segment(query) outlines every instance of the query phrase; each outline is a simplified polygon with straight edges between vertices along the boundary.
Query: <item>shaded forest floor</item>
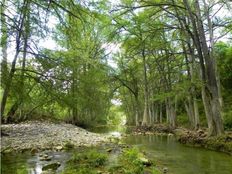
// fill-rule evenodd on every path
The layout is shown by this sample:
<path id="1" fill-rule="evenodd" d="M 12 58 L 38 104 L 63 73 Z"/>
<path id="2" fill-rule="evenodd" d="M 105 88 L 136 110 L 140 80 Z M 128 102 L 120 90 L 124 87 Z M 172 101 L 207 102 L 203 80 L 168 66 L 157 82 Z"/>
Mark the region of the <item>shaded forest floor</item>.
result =
<path id="1" fill-rule="evenodd" d="M 62 123 L 58 123 L 58 124 L 46 121 L 47 122 L 34 121 L 31 121 L 18 124 L 11 124 L 1 125 L 1 152 L 8 153 L 14 151 L 22 152 L 28 150 L 34 153 L 41 150 L 49 150 L 47 149 L 56 150 L 61 150 L 65 148 L 70 148 L 82 146 L 90 146 L 99 144 L 107 141 L 107 137 L 102 135 L 86 131 L 86 130 L 76 126 L 70 124 Z"/>
<path id="2" fill-rule="evenodd" d="M 166 135 L 171 136 L 175 135 L 180 143 L 185 144 L 191 146 L 200 147 L 204 147 L 204 148 L 218 151 L 227 153 L 231 155 L 232 155 L 232 131 L 226 131 L 224 135 L 215 137 L 208 137 L 207 134 L 207 130 L 205 129 L 200 129 L 197 131 L 195 131 L 180 127 L 175 129 L 169 127 L 169 126 L 162 124 L 155 124 L 155 125 L 147 127 L 136 127 L 133 132 L 135 134 L 141 134 L 145 135 L 150 134 L 168 134 Z"/>

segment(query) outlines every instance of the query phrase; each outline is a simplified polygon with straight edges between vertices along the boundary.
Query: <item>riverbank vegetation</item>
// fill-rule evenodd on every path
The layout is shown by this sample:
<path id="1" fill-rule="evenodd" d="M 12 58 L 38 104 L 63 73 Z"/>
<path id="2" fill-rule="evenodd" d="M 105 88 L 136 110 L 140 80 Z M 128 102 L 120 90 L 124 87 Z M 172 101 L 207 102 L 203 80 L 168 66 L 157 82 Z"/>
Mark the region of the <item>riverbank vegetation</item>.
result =
<path id="1" fill-rule="evenodd" d="M 144 173 L 146 170 L 146 173 L 153 174 L 159 174 L 162 172 L 156 168 L 154 164 L 143 155 L 138 149 L 134 148 L 126 149 L 118 149 L 119 153 L 117 157 L 114 162 L 109 165 L 106 164 L 109 163 L 109 159 L 108 159 L 110 155 L 106 152 L 104 152 L 104 151 L 100 153 L 95 150 L 91 150 L 87 149 L 83 152 L 77 153 L 79 154 L 74 154 L 72 158 L 69 160 L 67 165 L 65 169 L 64 170 L 63 174 L 71 174 L 75 173 L 82 174 L 88 173 L 93 174 L 101 173 L 120 174 L 137 174 Z"/>
<path id="2" fill-rule="evenodd" d="M 124 0 L 115 2 L 106 0 L 90 1 L 69 1 L 11 0 L 2 0 L 1 5 L 1 116 L 2 123 L 15 123 L 27 120 L 46 119 L 58 120 L 84 127 L 96 125 L 127 123 L 129 125 L 143 126 L 147 127 L 159 123 L 165 123 L 172 129 L 182 126 L 195 131 L 201 128 L 207 128 L 207 136 L 219 136 L 232 129 L 232 70 L 232 44 L 231 40 L 232 22 L 230 13 L 232 4 L 228 1 L 186 0 L 180 1 L 173 0 L 163 1 L 138 1 Z"/>

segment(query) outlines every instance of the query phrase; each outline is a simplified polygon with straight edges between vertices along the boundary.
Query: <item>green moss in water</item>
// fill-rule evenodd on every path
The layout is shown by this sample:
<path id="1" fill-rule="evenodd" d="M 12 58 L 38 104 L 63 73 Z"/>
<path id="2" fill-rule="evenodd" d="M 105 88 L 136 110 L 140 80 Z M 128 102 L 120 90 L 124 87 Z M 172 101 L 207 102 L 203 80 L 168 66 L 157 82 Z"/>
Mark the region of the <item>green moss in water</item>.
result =
<path id="1" fill-rule="evenodd" d="M 119 166 L 112 167 L 110 170 L 110 173 L 115 174 L 121 173 L 122 174 L 141 174 L 145 173 L 154 174 L 160 174 L 160 173 L 150 161 L 136 148 L 131 148 L 133 149 L 125 149 L 119 157 Z M 145 166 L 147 165 L 148 163 L 150 167 Z"/>
<path id="2" fill-rule="evenodd" d="M 156 169 L 154 165 L 149 167 L 147 167 L 144 163 L 145 156 L 141 153 L 139 151 L 136 147 L 131 149 L 124 149 L 122 153 L 118 155 L 118 164 L 115 166 L 111 166 L 110 169 L 107 165 L 108 156 L 109 154 L 105 152 L 98 152 L 95 150 L 87 150 L 79 153 L 75 153 L 72 158 L 68 161 L 67 165 L 63 173 L 61 174 L 70 174 L 74 173 L 79 174 L 87 174 L 85 173 L 94 174 L 100 173 L 121 174 L 142 174 L 145 172 L 151 174 L 160 174 L 160 172 Z"/>
<path id="3" fill-rule="evenodd" d="M 95 150 L 91 150 L 86 152 L 75 153 L 71 159 L 71 160 L 68 161 L 67 166 L 64 171 L 63 174 L 69 174 L 73 173 L 80 174 L 85 174 L 87 173 L 92 174 L 96 174 L 99 169 L 100 168 L 104 165 L 107 159 L 107 155 L 102 153 L 100 153 Z"/>

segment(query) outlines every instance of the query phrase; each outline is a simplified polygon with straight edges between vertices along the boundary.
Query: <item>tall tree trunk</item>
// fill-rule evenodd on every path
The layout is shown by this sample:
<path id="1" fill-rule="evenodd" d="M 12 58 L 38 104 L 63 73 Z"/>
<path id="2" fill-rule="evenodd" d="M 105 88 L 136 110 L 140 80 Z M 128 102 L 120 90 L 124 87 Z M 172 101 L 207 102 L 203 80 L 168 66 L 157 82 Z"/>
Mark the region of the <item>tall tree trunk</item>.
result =
<path id="1" fill-rule="evenodd" d="M 204 8 L 204 15 L 206 16 L 208 25 L 209 33 L 209 49 L 208 47 L 210 57 L 212 61 L 212 63 L 214 67 L 215 74 L 215 78 L 217 83 L 219 103 L 220 103 L 220 106 L 222 109 L 223 101 L 221 93 L 221 88 L 219 74 L 217 70 L 217 62 L 215 57 L 214 56 L 214 36 L 212 20 L 211 21 L 210 14 L 209 15 L 210 8 L 208 4 L 207 4 L 205 0 L 203 0 Z"/>
<path id="2" fill-rule="evenodd" d="M 20 82 L 21 83 L 20 87 L 21 89 L 19 98 L 19 102 L 21 113 L 22 116 L 23 114 L 23 118 L 21 119 L 25 119 L 26 115 L 24 115 L 23 110 L 24 99 L 25 95 L 24 80 L 25 80 L 24 78 L 26 63 L 27 49 L 28 45 L 28 41 L 30 33 L 30 3 L 28 3 L 28 5 L 27 9 L 25 9 L 26 16 L 25 17 L 24 33 L 24 37 L 23 54 L 22 66 Z"/>
<path id="3" fill-rule="evenodd" d="M 198 129 L 199 125 L 199 113 L 197 101 L 196 96 L 196 89 L 194 85 L 195 81 L 195 74 L 194 69 L 195 61 L 194 54 L 194 50 L 191 46 L 191 42 L 189 37 L 186 34 L 187 40 L 187 45 L 190 55 L 188 57 L 187 50 L 184 43 L 182 41 L 183 50 L 185 54 L 185 58 L 187 69 L 188 79 L 191 83 L 192 84 L 189 90 L 189 95 L 187 98 L 187 102 L 185 103 L 185 107 L 188 115 L 191 126 L 193 128 L 196 130 Z"/>
<path id="4" fill-rule="evenodd" d="M 210 113 L 213 114 L 208 117 L 212 117 L 211 128 L 209 131 L 209 135 L 220 135 L 224 132 L 223 125 L 221 117 L 221 111 L 218 92 L 219 90 L 217 84 L 215 66 L 215 61 L 213 55 L 208 48 L 203 25 L 200 7 L 198 0 L 195 0 L 195 5 L 197 17 L 197 24 L 199 32 L 199 37 L 201 41 L 202 51 L 204 57 L 206 68 L 206 76 L 207 78 L 205 86 L 205 91 L 203 92 L 205 96 L 205 103 L 207 103 L 207 107 L 209 107 Z"/>
<path id="5" fill-rule="evenodd" d="M 165 101 L 166 115 L 166 123 L 169 124 L 170 124 L 170 109 L 169 100 L 167 97 Z"/>
<path id="6" fill-rule="evenodd" d="M 163 107 L 162 103 L 160 103 L 160 107 L 159 112 L 160 110 L 159 115 L 159 120 L 160 118 L 159 122 L 162 123 L 163 111 Z"/>
<path id="7" fill-rule="evenodd" d="M 11 65 L 11 69 L 9 73 L 9 75 L 6 81 L 6 85 L 5 86 L 1 103 L 1 115 L 2 117 L 4 113 L 7 100 L 10 90 L 12 83 L 12 82 L 15 72 L 16 68 L 15 70 L 17 60 L 20 50 L 20 45 L 22 34 L 23 31 L 22 31 L 25 21 L 26 14 L 24 9 L 21 15 L 20 14 L 19 23 L 19 30 L 17 31 L 16 38 L 16 50 L 14 58 Z M 24 0 L 22 8 L 28 9 L 27 8 L 28 4 L 28 0 Z"/>
<path id="8" fill-rule="evenodd" d="M 192 99 L 189 95 L 187 98 L 187 101 L 185 103 L 185 107 L 189 120 L 191 127 L 192 128 L 194 128 L 195 122 L 194 112 Z"/>
<path id="9" fill-rule="evenodd" d="M 224 132 L 221 117 L 221 113 L 218 90 L 217 82 L 216 78 L 215 63 L 213 56 L 210 52 L 210 50 L 207 45 L 202 19 L 200 7 L 198 0 L 194 0 L 195 8 L 195 12 L 194 14 L 191 8 L 190 9 L 189 1 L 187 0 L 183 0 L 183 2 L 188 12 L 189 17 L 193 27 L 192 39 L 193 39 L 195 47 L 197 48 L 197 52 L 200 60 L 201 73 L 201 77 L 203 82 L 202 89 L 202 98 L 205 110 L 205 112 L 208 122 L 209 131 L 209 135 L 219 135 L 223 133 Z"/>
<path id="10" fill-rule="evenodd" d="M 148 95 L 149 97 L 148 90 L 147 75 L 146 61 L 145 52 L 145 47 L 142 52 L 143 63 L 143 67 L 144 81 L 144 109 L 143 118 L 142 125 L 144 126 L 148 126 L 149 124 L 149 110 Z"/>
<path id="11" fill-rule="evenodd" d="M 134 94 L 136 107 L 135 109 L 136 109 L 135 113 L 136 112 L 135 118 L 136 126 L 140 126 L 140 123 L 139 114 L 140 116 L 139 112 L 140 114 L 139 110 L 140 106 L 139 108 L 139 101 L 137 93 L 135 96 Z"/>
<path id="12" fill-rule="evenodd" d="M 4 89 L 5 86 L 8 74 L 7 59 L 7 37 L 8 39 L 7 28 L 6 19 L 4 15 L 5 13 L 5 8 L 7 4 L 6 5 L 6 0 L 3 0 L 1 4 L 1 39 L 0 43 L 2 50 L 1 48 L 2 53 L 1 70 L 1 76 L 2 74 L 1 79 L 2 77 L 1 81 Z"/>

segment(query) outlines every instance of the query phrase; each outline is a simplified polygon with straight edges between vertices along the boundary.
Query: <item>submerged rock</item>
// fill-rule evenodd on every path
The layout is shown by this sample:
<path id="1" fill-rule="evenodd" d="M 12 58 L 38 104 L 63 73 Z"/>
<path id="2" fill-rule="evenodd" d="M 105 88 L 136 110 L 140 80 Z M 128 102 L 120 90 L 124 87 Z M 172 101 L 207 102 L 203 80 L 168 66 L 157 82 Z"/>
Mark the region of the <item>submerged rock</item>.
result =
<path id="1" fill-rule="evenodd" d="M 59 162 L 53 162 L 55 163 L 51 163 L 44 166 L 42 168 L 43 172 L 45 170 L 53 170 L 54 171 L 58 169 L 61 165 Z"/>
<path id="2" fill-rule="evenodd" d="M 144 157 L 140 157 L 139 159 L 142 163 L 143 165 L 147 166 L 151 166 L 152 164 L 152 162 L 151 161 Z"/>
<path id="3" fill-rule="evenodd" d="M 39 157 L 40 161 L 51 161 L 52 158 L 53 157 L 46 154 L 40 154 Z"/>
<path id="4" fill-rule="evenodd" d="M 142 162 L 143 165 L 147 166 L 151 166 L 152 164 L 152 162 L 148 159 L 146 158 L 144 153 L 139 153 L 138 156 L 138 160 Z"/>
<path id="5" fill-rule="evenodd" d="M 13 151 L 13 149 L 9 147 L 8 147 L 2 151 L 2 153 L 7 154 L 8 153 L 12 153 Z"/>
<path id="6" fill-rule="evenodd" d="M 112 152 L 113 148 L 109 148 L 105 150 L 109 153 Z"/>
<path id="7" fill-rule="evenodd" d="M 43 170 L 41 174 L 55 174 L 55 171 L 51 170 L 53 169 L 49 169 L 45 171 L 44 172 Z"/>
<path id="8" fill-rule="evenodd" d="M 52 160 L 52 156 L 47 156 L 49 157 L 40 157 L 40 161 L 51 161 Z"/>
<path id="9" fill-rule="evenodd" d="M 39 150 L 35 148 L 32 148 L 30 152 L 32 153 L 30 154 L 34 154 L 39 152 Z"/>
<path id="10" fill-rule="evenodd" d="M 168 173 L 168 168 L 166 167 L 163 168 L 163 172 L 164 174 Z"/>

